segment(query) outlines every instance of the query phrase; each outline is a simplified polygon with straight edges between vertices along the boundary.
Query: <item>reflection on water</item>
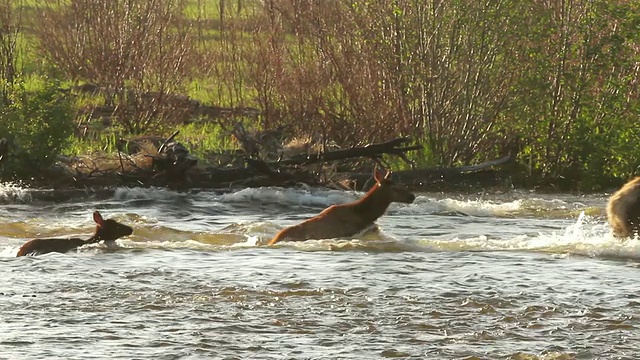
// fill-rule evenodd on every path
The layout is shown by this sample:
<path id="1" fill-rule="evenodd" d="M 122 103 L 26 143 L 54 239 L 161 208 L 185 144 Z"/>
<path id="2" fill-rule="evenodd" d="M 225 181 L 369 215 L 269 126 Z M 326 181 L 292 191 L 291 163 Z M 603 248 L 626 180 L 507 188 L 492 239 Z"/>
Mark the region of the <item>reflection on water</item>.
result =
<path id="1" fill-rule="evenodd" d="M 640 301 L 637 285 L 640 251 L 638 239 L 619 241 L 610 236 L 603 212 L 606 196 L 544 196 L 523 191 L 497 195 L 421 194 L 412 205 L 394 204 L 379 222 L 380 229 L 352 239 L 321 239 L 298 243 L 283 242 L 273 247 L 259 246 L 282 228 L 318 213 L 327 205 L 354 200 L 361 194 L 311 189 L 248 189 L 222 194 L 207 192 L 177 193 L 160 189 L 118 189 L 111 194 L 52 202 L 17 186 L 0 188 L 0 232 L 0 270 L 3 274 L 0 290 L 0 358 L 163 358 L 340 358 L 351 359 L 388 358 L 566 359 L 583 358 L 636 358 L 640 344 L 638 309 Z M 93 224 L 90 213 L 95 210 L 135 228 L 134 234 L 110 246 L 99 244 L 86 246 L 73 253 L 15 258 L 18 247 L 30 237 L 90 234 Z"/>

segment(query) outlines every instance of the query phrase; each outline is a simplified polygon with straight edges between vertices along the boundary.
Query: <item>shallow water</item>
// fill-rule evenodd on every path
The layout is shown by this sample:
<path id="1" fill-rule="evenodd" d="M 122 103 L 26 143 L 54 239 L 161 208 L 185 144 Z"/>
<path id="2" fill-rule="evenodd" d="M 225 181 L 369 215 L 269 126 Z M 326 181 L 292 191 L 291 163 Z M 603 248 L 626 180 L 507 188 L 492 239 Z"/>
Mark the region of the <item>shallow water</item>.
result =
<path id="1" fill-rule="evenodd" d="M 598 358 L 635 359 L 640 353 L 640 288 L 635 280 L 640 276 L 640 243 L 635 239 L 622 242 L 612 238 L 603 213 L 607 195 L 594 196 L 546 195 L 515 191 L 497 195 L 420 194 L 413 205 L 393 205 L 379 222 L 380 232 L 342 240 L 313 240 L 301 243 L 282 243 L 270 248 L 259 245 L 283 227 L 312 216 L 331 204 L 355 200 L 361 193 L 306 189 L 246 189 L 226 194 L 207 192 L 178 193 L 161 189 L 118 189 L 113 196 L 53 202 L 36 200 L 25 188 L 0 185 L 0 272 L 0 358 L 5 359 L 201 359 L 287 358 L 362 359 L 390 358 L 443 359 L 591 359 Z M 90 245 L 71 253 L 15 258 L 19 246 L 31 237 L 88 234 L 92 231 L 91 213 L 95 210 L 135 227 L 134 234 L 111 245 Z"/>

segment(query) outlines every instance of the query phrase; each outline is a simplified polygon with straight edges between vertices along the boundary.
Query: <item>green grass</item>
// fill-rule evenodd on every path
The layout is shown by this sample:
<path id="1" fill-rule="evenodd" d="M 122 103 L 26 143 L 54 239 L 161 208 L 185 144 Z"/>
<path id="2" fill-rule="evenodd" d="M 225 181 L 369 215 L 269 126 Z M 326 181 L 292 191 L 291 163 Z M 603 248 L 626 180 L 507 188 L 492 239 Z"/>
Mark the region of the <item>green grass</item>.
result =
<path id="1" fill-rule="evenodd" d="M 86 139 L 73 136 L 70 137 L 69 144 L 63 152 L 64 155 L 73 156 L 85 155 L 98 152 L 105 153 L 114 153 L 117 151 L 116 144 L 118 136 L 112 133 L 113 134 L 101 134 L 95 139 Z"/>
<path id="2" fill-rule="evenodd" d="M 180 133 L 177 137 L 178 141 L 187 145 L 194 156 L 201 158 L 207 157 L 207 153 L 211 151 L 220 151 L 224 149 L 232 149 L 238 147 L 231 141 L 231 137 L 221 129 L 219 125 L 211 123 L 196 123 L 183 126 L 179 129 Z"/>
<path id="3" fill-rule="evenodd" d="M 416 168 L 426 168 L 435 167 L 436 163 L 430 150 L 426 145 L 426 139 L 418 140 L 416 143 L 406 144 L 402 146 L 410 146 L 420 144 L 424 147 L 420 150 L 410 151 L 405 153 L 407 158 L 414 163 Z M 409 170 L 412 166 L 398 156 L 388 155 L 384 158 L 393 170 Z"/>
<path id="4" fill-rule="evenodd" d="M 206 158 L 209 152 L 214 151 L 221 151 L 224 149 L 234 149 L 238 147 L 231 140 L 230 136 L 221 130 L 217 124 L 207 123 L 196 123 L 180 126 L 177 130 L 181 131 L 176 138 L 177 141 L 185 145 L 193 155 L 199 158 Z M 72 136 L 70 140 L 69 145 L 63 152 L 65 155 L 74 156 L 98 152 L 109 153 L 113 153 L 117 151 L 116 145 L 119 135 L 115 132 L 108 134 L 101 134 L 96 139 L 86 138 L 80 138 Z M 173 131 L 165 131 L 162 136 L 168 137 Z"/>

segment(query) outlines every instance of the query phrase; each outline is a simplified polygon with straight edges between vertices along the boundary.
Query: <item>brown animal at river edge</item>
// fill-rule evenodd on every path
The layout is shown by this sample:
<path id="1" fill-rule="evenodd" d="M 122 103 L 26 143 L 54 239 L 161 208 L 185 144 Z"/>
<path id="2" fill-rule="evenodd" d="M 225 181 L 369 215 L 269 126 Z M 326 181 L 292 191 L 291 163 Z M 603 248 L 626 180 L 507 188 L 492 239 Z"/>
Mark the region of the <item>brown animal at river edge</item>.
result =
<path id="1" fill-rule="evenodd" d="M 623 238 L 632 237 L 640 231 L 640 176 L 629 181 L 611 196 L 608 202 L 607 209 L 607 215 L 608 221 L 615 237 Z"/>
<path id="2" fill-rule="evenodd" d="M 93 219 L 97 225 L 93 236 L 85 240 L 78 238 L 57 238 L 35 239 L 29 241 L 22 245 L 18 252 L 17 257 L 22 256 L 44 254 L 52 252 L 56 252 L 63 253 L 74 249 L 86 244 L 97 243 L 101 241 L 114 241 L 122 237 L 133 234 L 133 229 L 112 219 L 103 219 L 99 211 L 93 212 Z"/>
<path id="3" fill-rule="evenodd" d="M 325 239 L 346 237 L 355 235 L 370 227 L 377 219 L 383 215 L 392 202 L 411 203 L 415 200 L 415 196 L 403 185 L 394 183 L 391 178 L 392 173 L 388 170 L 384 177 L 376 168 L 374 172 L 375 185 L 360 199 L 354 202 L 331 206 L 324 210 L 320 214 L 297 225 L 283 229 L 272 239 L 267 244 L 272 245 L 280 241 L 302 241 L 312 239 Z"/>

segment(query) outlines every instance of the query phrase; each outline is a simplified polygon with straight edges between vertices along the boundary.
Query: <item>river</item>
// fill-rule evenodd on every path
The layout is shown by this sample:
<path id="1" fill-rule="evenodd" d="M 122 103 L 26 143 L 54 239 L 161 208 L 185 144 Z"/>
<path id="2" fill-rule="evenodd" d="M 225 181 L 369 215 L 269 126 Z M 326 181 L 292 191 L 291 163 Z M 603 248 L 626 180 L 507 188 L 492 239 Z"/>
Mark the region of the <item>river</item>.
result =
<path id="1" fill-rule="evenodd" d="M 640 245 L 636 239 L 621 241 L 612 237 L 604 215 L 607 194 L 583 196 L 539 194 L 514 190 L 499 194 L 461 194 L 419 193 L 414 204 L 393 204 L 379 221 L 380 231 L 352 239 L 285 242 L 273 247 L 260 246 L 282 228 L 314 215 L 329 205 L 357 199 L 362 193 L 301 188 L 295 189 L 265 188 L 219 193 L 205 191 L 180 193 L 162 189 L 121 188 L 107 196 L 89 196 L 54 202 L 36 198 L 28 189 L 0 184 L 0 359 L 355 359 L 637 359 L 640 355 Z M 32 237 L 79 235 L 90 236 L 93 210 L 134 227 L 134 233 L 110 246 L 94 244 L 69 253 L 15 258 L 19 246 Z"/>

